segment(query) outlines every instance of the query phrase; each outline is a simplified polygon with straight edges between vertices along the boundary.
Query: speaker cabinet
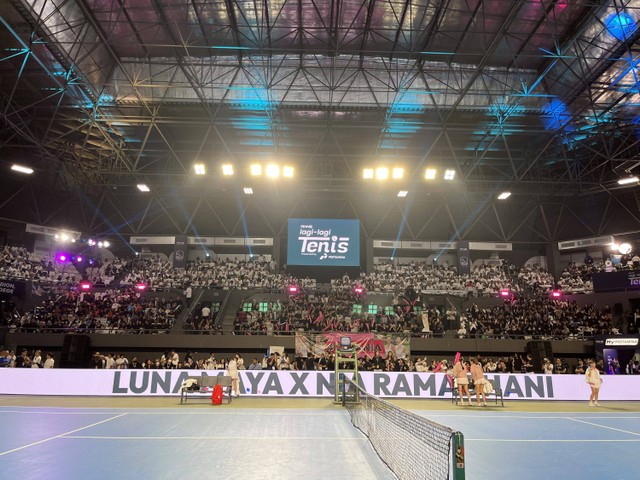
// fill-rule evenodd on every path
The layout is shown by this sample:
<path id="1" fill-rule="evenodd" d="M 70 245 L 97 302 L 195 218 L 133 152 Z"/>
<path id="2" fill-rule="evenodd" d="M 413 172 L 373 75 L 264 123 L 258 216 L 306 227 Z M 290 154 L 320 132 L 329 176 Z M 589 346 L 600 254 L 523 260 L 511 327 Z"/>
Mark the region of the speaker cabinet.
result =
<path id="1" fill-rule="evenodd" d="M 91 355 L 91 341 L 89 335 L 84 335 L 68 334 L 64 338 L 60 363 L 61 368 L 87 368 L 88 366 Z"/>
<path id="2" fill-rule="evenodd" d="M 554 360 L 552 346 L 550 341 L 529 341 L 527 344 L 527 351 L 531 354 L 532 358 L 532 362 L 535 372 L 543 372 L 543 363 L 545 357 L 553 364 Z"/>

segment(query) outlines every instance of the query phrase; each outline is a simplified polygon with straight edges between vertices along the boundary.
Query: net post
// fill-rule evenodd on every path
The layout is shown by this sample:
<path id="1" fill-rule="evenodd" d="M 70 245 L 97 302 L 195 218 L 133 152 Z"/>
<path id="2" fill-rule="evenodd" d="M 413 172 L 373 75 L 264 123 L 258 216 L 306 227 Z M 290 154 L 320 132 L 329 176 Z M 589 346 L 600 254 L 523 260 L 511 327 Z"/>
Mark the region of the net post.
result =
<path id="1" fill-rule="evenodd" d="M 460 432 L 454 432 L 453 435 L 453 480 L 465 480 L 465 462 L 464 439 L 464 435 Z"/>

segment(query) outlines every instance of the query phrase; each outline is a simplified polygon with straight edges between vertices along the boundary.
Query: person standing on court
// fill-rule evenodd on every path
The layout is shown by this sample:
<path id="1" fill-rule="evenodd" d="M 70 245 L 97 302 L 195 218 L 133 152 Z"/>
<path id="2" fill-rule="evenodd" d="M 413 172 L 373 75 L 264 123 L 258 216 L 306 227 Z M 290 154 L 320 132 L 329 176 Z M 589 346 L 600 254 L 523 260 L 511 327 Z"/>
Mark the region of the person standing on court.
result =
<path id="1" fill-rule="evenodd" d="M 227 362 L 227 370 L 228 374 L 232 379 L 232 395 L 238 398 L 239 394 L 239 378 L 237 361 L 236 358 L 240 355 L 236 355 L 236 357 L 231 357 Z"/>
<path id="2" fill-rule="evenodd" d="M 470 371 L 471 377 L 474 382 L 477 402 L 478 406 L 486 406 L 485 384 L 487 383 L 487 380 L 485 379 L 483 369 L 476 358 L 471 357 L 470 362 L 471 362 Z M 482 402 L 480 402 L 480 398 L 482 398 Z"/>
<path id="3" fill-rule="evenodd" d="M 599 370 L 597 368 L 595 361 L 591 360 L 585 374 L 585 380 L 589 385 L 591 389 L 591 393 L 589 401 L 589 406 L 595 406 L 599 407 L 600 405 L 598 402 L 599 390 L 603 382 L 601 378 Z"/>
<path id="4" fill-rule="evenodd" d="M 470 407 L 472 404 L 470 394 L 468 386 L 469 382 L 467 376 L 467 370 L 462 355 L 459 359 L 455 364 L 453 368 L 453 375 L 456 381 L 460 400 L 460 404 L 464 405 L 463 393 L 466 393 Z"/>

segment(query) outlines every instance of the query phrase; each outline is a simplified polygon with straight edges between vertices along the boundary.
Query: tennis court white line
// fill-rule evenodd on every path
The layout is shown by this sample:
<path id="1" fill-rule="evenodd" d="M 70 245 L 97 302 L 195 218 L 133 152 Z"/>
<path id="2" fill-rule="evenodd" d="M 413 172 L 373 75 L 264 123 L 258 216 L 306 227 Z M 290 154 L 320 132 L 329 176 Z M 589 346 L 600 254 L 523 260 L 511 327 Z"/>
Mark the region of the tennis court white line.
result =
<path id="1" fill-rule="evenodd" d="M 216 415 L 238 415 L 242 416 L 246 415 L 255 416 L 279 416 L 286 415 L 287 417 L 296 416 L 302 416 L 306 417 L 313 416 L 342 417 L 347 415 L 346 410 L 339 410 L 331 412 L 309 411 L 300 411 L 300 409 L 271 409 L 249 408 L 245 410 L 231 409 L 225 409 L 213 411 L 128 411 L 124 414 L 133 415 L 193 415 L 197 416 Z M 57 415 L 98 415 L 115 414 L 118 412 L 90 411 L 80 411 L 82 412 L 70 411 L 66 412 L 48 411 L 0 410 L 0 414 L 4 413 L 23 414 L 36 415 L 34 414 Z M 84 410 L 86 407 L 80 407 Z"/>
<path id="2" fill-rule="evenodd" d="M 640 433 L 638 433 L 626 430 L 599 424 L 585 421 L 577 418 L 573 418 L 567 417 L 567 419 L 581 423 L 582 423 L 598 427 L 615 431 L 632 435 L 636 436 L 640 436 Z"/>
<path id="3" fill-rule="evenodd" d="M 622 442 L 640 442 L 640 439 L 617 439 L 619 440 L 611 439 L 557 439 L 487 439 L 465 438 L 465 442 L 473 441 L 484 442 L 499 442 L 510 443 L 514 442 L 525 443 L 529 442 L 534 443 L 598 443 L 609 442 L 613 443 Z"/>
<path id="4" fill-rule="evenodd" d="M 74 435 L 67 435 L 62 438 L 69 439 L 86 439 L 109 440 L 200 440 L 262 440 L 266 439 L 289 440 L 299 441 L 301 440 L 324 441 L 343 441 L 347 442 L 356 441 L 368 441 L 367 437 L 301 437 L 299 436 L 293 437 L 266 435 L 262 436 L 96 436 Z"/>
<path id="5" fill-rule="evenodd" d="M 21 450 L 44 443 L 55 439 L 62 438 L 68 435 L 96 426 L 127 415 L 125 412 L 121 414 L 113 417 L 76 429 L 54 436 L 9 450 L 8 451 L 0 452 L 0 456 L 2 456 Z"/>
<path id="6" fill-rule="evenodd" d="M 620 416 L 622 413 L 611 412 L 611 415 L 607 412 L 606 416 L 593 416 L 586 412 L 560 412 L 556 415 L 515 415 L 499 414 L 491 415 L 481 414 L 477 415 L 467 414 L 422 414 L 426 411 L 414 411 L 414 413 L 426 418 L 473 418 L 482 419 L 484 418 L 501 419 L 563 419 L 568 418 L 567 415 L 581 415 L 585 416 L 576 418 L 602 419 L 608 419 L 612 418 L 621 419 L 640 419 L 640 416 Z"/>

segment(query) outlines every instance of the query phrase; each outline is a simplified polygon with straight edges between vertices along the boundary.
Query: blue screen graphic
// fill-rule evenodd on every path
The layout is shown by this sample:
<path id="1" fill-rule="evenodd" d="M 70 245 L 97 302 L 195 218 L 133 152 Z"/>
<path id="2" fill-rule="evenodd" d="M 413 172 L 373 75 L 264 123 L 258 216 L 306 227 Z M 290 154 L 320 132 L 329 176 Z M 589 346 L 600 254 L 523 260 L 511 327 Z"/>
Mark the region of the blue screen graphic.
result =
<path id="1" fill-rule="evenodd" d="M 288 228 L 288 238 L 287 261 L 288 265 L 321 266 L 360 266 L 360 243 L 359 233 L 360 229 L 358 220 L 327 219 L 306 219 L 295 218 L 289 219 Z"/>

